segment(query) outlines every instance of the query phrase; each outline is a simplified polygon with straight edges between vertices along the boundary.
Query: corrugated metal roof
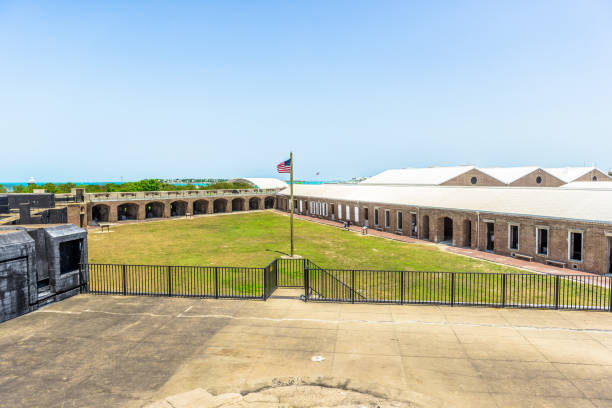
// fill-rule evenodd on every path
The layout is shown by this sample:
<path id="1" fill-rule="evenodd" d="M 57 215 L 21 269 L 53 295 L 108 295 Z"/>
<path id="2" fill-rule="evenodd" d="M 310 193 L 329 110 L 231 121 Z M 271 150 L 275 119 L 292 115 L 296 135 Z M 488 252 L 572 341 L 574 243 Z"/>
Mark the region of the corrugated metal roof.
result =
<path id="1" fill-rule="evenodd" d="M 523 167 L 508 167 L 486 168 L 479 168 L 477 169 L 485 173 L 506 184 L 510 184 L 515 181 L 539 169 L 539 167 L 535 166 L 527 166 Z"/>
<path id="2" fill-rule="evenodd" d="M 453 167 L 440 167 L 418 168 L 393 169 L 384 171 L 359 183 L 361 184 L 394 184 L 417 185 L 439 185 L 471 170 L 475 168 L 474 166 L 455 166 Z"/>
<path id="3" fill-rule="evenodd" d="M 456 187 L 434 186 L 402 186 L 330 184 L 321 185 L 294 185 L 294 194 L 313 198 L 395 204 L 422 207 L 451 209 L 554 218 L 598 222 L 612 223 L 612 190 L 505 187 Z M 281 195 L 289 195 L 289 188 L 280 191 Z"/>

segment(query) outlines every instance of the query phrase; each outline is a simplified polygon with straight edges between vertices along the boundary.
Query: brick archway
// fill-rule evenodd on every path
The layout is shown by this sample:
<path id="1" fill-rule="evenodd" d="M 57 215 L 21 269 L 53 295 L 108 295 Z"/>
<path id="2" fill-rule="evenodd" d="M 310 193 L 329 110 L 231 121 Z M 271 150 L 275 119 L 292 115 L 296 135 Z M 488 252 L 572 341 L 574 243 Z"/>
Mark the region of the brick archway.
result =
<path id="1" fill-rule="evenodd" d="M 145 205 L 145 218 L 149 219 L 150 218 L 160 218 L 164 216 L 164 211 L 165 205 L 163 202 L 159 202 L 155 201 L 157 202 L 150 202 Z"/>
<path id="2" fill-rule="evenodd" d="M 275 198 L 273 197 L 266 197 L 264 201 L 264 208 L 267 209 L 271 209 L 275 207 Z"/>
<path id="3" fill-rule="evenodd" d="M 208 200 L 198 200 L 193 203 L 193 210 L 195 215 L 202 214 L 207 214 L 208 210 L 209 203 Z"/>
<path id="4" fill-rule="evenodd" d="M 227 212 L 227 200 L 225 199 L 215 199 L 213 203 L 213 212 L 216 213 L 223 213 Z"/>
<path id="5" fill-rule="evenodd" d="M 186 201 L 178 200 L 179 201 L 175 201 L 170 204 L 170 216 L 185 216 L 185 215 L 187 211 L 187 205 L 188 205 Z"/>
<path id="6" fill-rule="evenodd" d="M 249 210 L 258 210 L 260 206 L 260 199 L 255 197 L 251 198 L 250 198 L 248 203 L 249 205 Z"/>
<path id="7" fill-rule="evenodd" d="M 245 200 L 242 198 L 234 198 L 232 201 L 232 209 L 231 207 L 232 212 L 235 211 L 244 211 L 245 207 Z"/>
<path id="8" fill-rule="evenodd" d="M 134 203 L 124 203 L 117 207 L 117 221 L 132 220 L 138 220 L 138 205 Z"/>
<path id="9" fill-rule="evenodd" d="M 97 223 L 98 222 L 108 222 L 110 221 L 109 216 L 110 218 L 110 208 L 108 205 L 104 204 L 97 204 L 92 207 L 92 220 Z"/>

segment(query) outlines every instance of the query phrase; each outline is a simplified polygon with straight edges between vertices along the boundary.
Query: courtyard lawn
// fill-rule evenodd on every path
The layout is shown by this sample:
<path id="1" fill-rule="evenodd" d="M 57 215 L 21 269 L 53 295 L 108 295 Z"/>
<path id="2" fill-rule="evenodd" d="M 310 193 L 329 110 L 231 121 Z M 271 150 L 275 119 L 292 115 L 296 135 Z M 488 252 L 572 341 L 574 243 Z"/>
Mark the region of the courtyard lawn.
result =
<path id="1" fill-rule="evenodd" d="M 289 252 L 289 220 L 287 216 L 271 212 L 253 212 L 113 226 L 111 233 L 89 233 L 89 264 L 102 264 L 198 266 L 200 268 L 132 267 L 100 265 L 90 267 L 91 280 L 90 284 L 95 291 L 111 293 L 172 293 L 178 295 L 211 295 L 260 297 L 263 293 L 263 279 L 262 268 L 278 257 Z M 355 294 L 373 299 L 398 299 L 400 282 L 404 284 L 404 300 L 448 302 L 451 285 L 450 274 L 411 274 L 404 278 L 393 272 L 370 278 L 359 278 L 371 272 L 359 272 L 356 279 L 340 269 L 357 270 L 361 269 L 522 274 L 507 278 L 507 292 L 502 291 L 502 276 L 457 275 L 453 285 L 455 294 L 468 303 L 487 301 L 498 303 L 503 298 L 510 303 L 541 305 L 555 304 L 554 279 L 549 276 L 533 274 L 522 270 L 445 252 L 438 246 L 425 243 L 404 243 L 361 234 L 325 225 L 295 219 L 295 253 L 309 259 L 321 268 L 337 269 L 312 273 L 313 285 L 321 272 L 332 287 L 321 287 L 318 293 L 324 297 L 334 297 L 333 292 L 347 293 L 349 283 L 354 281 Z M 607 288 L 567 279 L 560 279 L 560 304 L 573 305 L 578 298 L 584 306 L 602 307 L 609 297 Z M 282 270 L 283 276 L 299 284 L 304 272 L 300 269 Z M 258 269 L 240 269 L 236 267 L 249 267 Z M 210 268 L 228 266 L 232 268 Z"/>
<path id="2" fill-rule="evenodd" d="M 187 219 L 121 225 L 112 227 L 112 233 L 101 233 L 93 232 L 89 234 L 89 263 L 219 266 L 240 266 L 263 267 L 275 258 L 290 251 L 288 217 L 270 212 L 257 212 L 210 216 Z M 321 267 L 355 269 L 374 269 L 473 272 L 488 272 L 525 273 L 521 270 L 444 252 L 436 245 L 403 243 L 372 236 L 366 236 L 332 227 L 295 219 L 295 253 L 310 259 Z"/>

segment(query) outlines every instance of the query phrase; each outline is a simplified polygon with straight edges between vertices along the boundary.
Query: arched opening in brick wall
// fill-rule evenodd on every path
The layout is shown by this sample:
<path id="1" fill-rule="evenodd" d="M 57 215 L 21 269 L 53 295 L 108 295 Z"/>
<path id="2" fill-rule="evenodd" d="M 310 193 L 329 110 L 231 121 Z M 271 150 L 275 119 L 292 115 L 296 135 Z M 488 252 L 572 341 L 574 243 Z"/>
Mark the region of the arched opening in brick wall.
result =
<path id="1" fill-rule="evenodd" d="M 213 212 L 216 213 L 222 213 L 226 212 L 227 208 L 227 200 L 223 199 L 215 199 L 213 203 Z"/>
<path id="2" fill-rule="evenodd" d="M 453 239 L 453 222 L 452 218 L 448 217 L 444 217 L 442 220 L 442 241 L 452 243 Z"/>
<path id="3" fill-rule="evenodd" d="M 253 198 L 249 199 L 249 210 L 258 210 L 259 208 L 259 198 Z"/>
<path id="4" fill-rule="evenodd" d="M 185 216 L 185 215 L 187 211 L 187 202 L 180 200 L 179 201 L 175 201 L 170 204 L 170 215 L 173 216 Z"/>
<path id="5" fill-rule="evenodd" d="M 202 214 L 207 214 L 209 204 L 207 200 L 198 200 L 193 203 L 193 210 L 195 215 Z"/>
<path id="6" fill-rule="evenodd" d="M 421 238 L 424 239 L 429 240 L 429 229 L 430 231 L 429 225 L 430 221 L 428 215 L 426 215 L 422 217 L 421 230 Z"/>
<path id="7" fill-rule="evenodd" d="M 236 198 L 232 200 L 232 211 L 244 211 L 245 207 L 244 203 L 244 199 L 240 198 Z"/>
<path id="8" fill-rule="evenodd" d="M 97 223 L 100 222 L 109 222 L 110 208 L 108 205 L 102 204 L 97 204 L 92 207 L 92 220 Z"/>
<path id="9" fill-rule="evenodd" d="M 164 213 L 164 203 L 160 202 L 150 202 L 146 204 L 145 209 L 145 216 L 147 219 L 152 218 L 159 218 L 163 217 Z"/>
<path id="10" fill-rule="evenodd" d="M 464 220 L 463 225 L 463 246 L 467 247 L 471 247 L 472 239 L 472 224 L 471 220 Z"/>
<path id="11" fill-rule="evenodd" d="M 136 220 L 138 217 L 138 205 L 134 203 L 125 203 L 117 207 L 117 217 L 118 221 L 131 220 Z"/>
<path id="12" fill-rule="evenodd" d="M 267 209 L 273 209 L 275 205 L 275 198 L 273 197 L 266 197 L 264 201 L 264 208 Z"/>

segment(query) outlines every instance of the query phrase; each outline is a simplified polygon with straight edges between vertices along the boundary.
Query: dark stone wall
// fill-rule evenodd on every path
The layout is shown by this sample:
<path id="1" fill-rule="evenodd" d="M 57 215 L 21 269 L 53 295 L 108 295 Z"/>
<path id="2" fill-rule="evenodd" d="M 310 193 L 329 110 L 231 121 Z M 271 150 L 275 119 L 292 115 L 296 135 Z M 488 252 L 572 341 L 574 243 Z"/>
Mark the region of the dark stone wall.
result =
<path id="1" fill-rule="evenodd" d="M 31 310 L 31 305 L 36 303 L 36 281 L 34 261 L 35 253 L 34 240 L 24 231 L 17 231 L 10 233 L 0 234 L 0 322 L 14 318 Z"/>
<path id="2" fill-rule="evenodd" d="M 87 270 L 80 271 L 79 264 L 87 261 L 87 231 L 70 224 L 49 227 L 31 228 L 14 227 L 0 228 L 0 322 L 7 320 L 36 309 L 39 305 L 54 302 L 79 293 L 81 286 L 87 284 L 88 280 Z"/>
<path id="3" fill-rule="evenodd" d="M 30 203 L 31 208 L 51 208 L 55 207 L 55 195 L 50 193 L 22 193 L 24 194 L 14 193 L 16 194 L 10 193 L 12 194 L 7 194 L 8 202 L 9 209 L 18 209 L 21 203 Z"/>
<path id="4" fill-rule="evenodd" d="M 5 195 L 1 195 L 0 193 L 0 214 L 5 214 L 9 213 L 8 198 L 6 194 Z"/>

